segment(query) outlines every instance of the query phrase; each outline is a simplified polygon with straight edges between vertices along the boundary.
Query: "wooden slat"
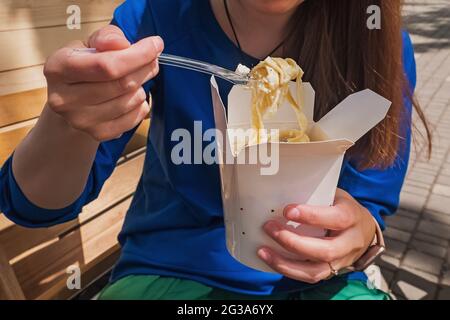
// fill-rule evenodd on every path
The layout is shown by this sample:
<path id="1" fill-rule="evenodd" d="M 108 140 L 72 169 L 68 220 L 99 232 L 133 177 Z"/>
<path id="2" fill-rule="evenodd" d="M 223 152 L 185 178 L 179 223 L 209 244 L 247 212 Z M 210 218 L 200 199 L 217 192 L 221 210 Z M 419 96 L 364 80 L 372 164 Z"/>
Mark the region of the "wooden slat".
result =
<path id="1" fill-rule="evenodd" d="M 65 26 L 52 27 L 35 29 L 28 29 L 4 32 L 0 32 L 0 46 L 7 48 L 9 50 L 0 50 L 0 71 L 5 71 L 43 64 L 48 56 L 61 47 L 71 41 L 76 40 L 87 40 L 90 34 L 108 24 L 109 20 L 99 22 L 83 23 L 81 29 L 70 30 Z"/>
<path id="2" fill-rule="evenodd" d="M 79 0 L 75 1 L 71 0 L 41 0 L 37 1 L 23 0 L 0 0 L 0 30 L 4 31 L 60 25 L 65 25 L 68 17 L 66 11 L 69 6 L 75 4 L 79 6 L 81 10 L 81 20 L 85 22 L 97 21 L 110 19 L 115 8 L 123 1 L 121 0 Z"/>
<path id="3" fill-rule="evenodd" d="M 0 233 L 8 228 L 9 228 L 14 225 L 14 223 L 7 219 L 4 215 L 0 213 Z"/>
<path id="4" fill-rule="evenodd" d="M 141 154 L 135 158 L 127 161 L 118 167 L 110 178 L 106 181 L 100 194 L 97 200 L 96 200 L 84 207 L 84 219 L 97 213 L 105 210 L 109 207 L 114 205 L 135 192 L 137 185 L 142 173 L 145 158 L 145 154 Z"/>
<path id="5" fill-rule="evenodd" d="M 80 268 L 82 276 L 81 279 L 81 290 L 68 290 L 66 283 L 66 278 L 59 281 L 48 290 L 47 290 L 41 295 L 36 298 L 38 300 L 66 300 L 70 299 L 85 289 L 96 280 L 110 270 L 117 261 L 120 256 L 120 247 L 118 243 L 102 254 L 94 261 Z"/>
<path id="6" fill-rule="evenodd" d="M 150 119 L 145 119 L 140 125 L 137 129 L 133 137 L 128 144 L 125 149 L 123 153 L 125 155 L 126 155 L 147 145 L 148 134 L 150 125 Z"/>
<path id="7" fill-rule="evenodd" d="M 77 219 L 63 224 L 48 228 L 36 229 L 29 229 L 11 224 L 5 229 L 0 231 L 0 243 L 3 244 L 6 256 L 10 260 L 23 253 L 42 243 L 50 241 L 56 238 L 60 235 L 80 225 L 85 223 L 103 211 L 119 203 L 134 193 L 137 184 L 141 175 L 144 161 L 144 155 L 141 155 L 124 163 L 117 167 L 111 176 L 105 183 L 99 196 L 96 200 L 84 207 L 82 212 Z"/>
<path id="8" fill-rule="evenodd" d="M 0 133 L 0 165 L 3 164 L 12 153 L 16 147 L 29 132 L 34 126 L 30 125 L 2 133 Z"/>
<path id="9" fill-rule="evenodd" d="M 22 140 L 29 132 L 32 129 L 33 125 L 29 125 L 8 131 L 7 130 L 8 127 L 4 128 L 5 132 L 0 132 L 0 166 L 5 162 L 15 149 Z M 131 139 L 124 151 L 124 155 L 138 149 L 146 145 L 147 141 L 147 136 L 149 125 L 149 120 L 147 119 L 142 122 L 136 133 Z"/>
<path id="10" fill-rule="evenodd" d="M 121 228 L 125 214 L 131 202 L 130 198 L 93 220 L 67 235 L 60 240 L 51 244 L 13 264 L 13 268 L 25 294 L 26 298 L 30 299 L 34 299 L 41 295 L 63 279 L 67 279 L 66 268 L 72 265 L 78 265 L 82 268 L 86 265 L 93 263 L 105 252 L 109 250 L 117 244 L 117 236 Z"/>
<path id="11" fill-rule="evenodd" d="M 0 300 L 4 300 L 6 299 L 11 300 L 15 300 L 19 299 L 23 300 L 25 298 L 23 292 L 17 279 L 14 271 L 11 267 L 2 247 L 0 245 Z"/>
<path id="12" fill-rule="evenodd" d="M 16 123 L 34 118 L 40 115 L 45 104 L 47 96 L 46 88 L 40 88 L 34 90 L 2 96 L 0 96 L 0 128 L 11 124 Z"/>
<path id="13" fill-rule="evenodd" d="M 0 96 L 1 96 L 13 93 L 26 91 L 44 87 L 47 85 L 46 80 L 43 74 L 43 64 L 35 66 L 8 71 L 0 72 Z"/>

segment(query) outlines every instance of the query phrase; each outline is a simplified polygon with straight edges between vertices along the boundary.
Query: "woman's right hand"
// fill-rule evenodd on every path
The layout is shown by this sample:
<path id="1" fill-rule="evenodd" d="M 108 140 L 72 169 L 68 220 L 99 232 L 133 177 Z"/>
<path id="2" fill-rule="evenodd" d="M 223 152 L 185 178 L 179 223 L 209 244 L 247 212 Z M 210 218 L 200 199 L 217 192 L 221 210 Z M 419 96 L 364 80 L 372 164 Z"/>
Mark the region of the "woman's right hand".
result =
<path id="1" fill-rule="evenodd" d="M 163 49 L 164 45 L 161 37 L 149 37 L 131 45 L 119 28 L 115 26 L 109 25 L 92 34 L 87 43 L 76 41 L 60 49 L 48 58 L 44 68 L 44 73 L 47 80 L 48 92 L 47 106 L 62 117 L 72 128 L 85 132 L 97 141 L 110 140 L 135 127 L 146 117 L 150 110 L 142 84 L 156 76 L 159 71 L 157 58 Z M 95 48 L 98 53 L 76 52 L 75 48 Z"/>

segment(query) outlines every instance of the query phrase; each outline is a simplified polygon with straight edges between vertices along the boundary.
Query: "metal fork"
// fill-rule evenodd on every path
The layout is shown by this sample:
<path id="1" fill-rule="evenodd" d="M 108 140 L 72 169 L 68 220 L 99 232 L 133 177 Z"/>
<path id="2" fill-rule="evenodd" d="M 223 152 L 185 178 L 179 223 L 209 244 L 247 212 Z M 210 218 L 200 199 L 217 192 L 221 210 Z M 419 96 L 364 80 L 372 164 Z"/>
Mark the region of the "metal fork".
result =
<path id="1" fill-rule="evenodd" d="M 201 61 L 184 57 L 162 53 L 158 58 L 159 63 L 165 65 L 177 67 L 204 73 L 216 76 L 232 83 L 236 85 L 242 85 L 246 86 L 251 81 L 252 81 L 248 75 L 244 75 L 228 69 L 226 69 L 216 65 Z M 97 52 L 95 48 L 75 48 L 73 52 L 84 53 L 95 53 Z"/>

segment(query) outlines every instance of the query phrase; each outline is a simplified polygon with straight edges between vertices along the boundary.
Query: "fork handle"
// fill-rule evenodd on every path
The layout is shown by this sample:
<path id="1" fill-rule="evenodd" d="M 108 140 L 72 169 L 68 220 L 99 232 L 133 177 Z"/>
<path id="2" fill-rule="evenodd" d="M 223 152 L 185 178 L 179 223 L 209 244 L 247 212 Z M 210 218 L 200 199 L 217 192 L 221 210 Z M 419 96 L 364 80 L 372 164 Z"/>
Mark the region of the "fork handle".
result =
<path id="1" fill-rule="evenodd" d="M 173 55 L 162 53 L 158 58 L 159 63 L 165 65 L 179 67 L 191 70 L 205 73 L 210 74 L 214 74 L 213 70 L 211 69 L 203 63 L 199 61 L 187 58 L 185 58 Z"/>
<path id="2" fill-rule="evenodd" d="M 247 84 L 248 80 L 242 76 L 237 74 L 230 70 L 214 65 L 205 62 L 183 57 L 162 53 L 158 59 L 159 63 L 161 64 L 178 67 L 207 74 L 213 75 L 233 83 L 234 84 Z"/>

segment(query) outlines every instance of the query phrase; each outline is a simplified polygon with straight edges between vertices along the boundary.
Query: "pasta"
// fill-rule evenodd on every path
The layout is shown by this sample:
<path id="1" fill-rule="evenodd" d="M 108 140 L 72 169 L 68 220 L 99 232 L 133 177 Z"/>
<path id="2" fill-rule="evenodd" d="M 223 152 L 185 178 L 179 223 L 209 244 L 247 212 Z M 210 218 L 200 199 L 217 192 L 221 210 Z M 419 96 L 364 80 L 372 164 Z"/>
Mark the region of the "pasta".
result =
<path id="1" fill-rule="evenodd" d="M 256 132 L 255 143 L 261 143 L 264 137 L 268 140 L 275 140 L 274 136 L 262 136 L 264 127 L 264 119 L 276 113 L 286 99 L 295 111 L 299 129 L 279 130 L 278 141 L 285 142 L 309 142 L 310 140 L 306 133 L 308 121 L 303 112 L 303 104 L 302 81 L 303 71 L 294 60 L 289 58 L 286 59 L 269 57 L 262 61 L 249 72 L 250 78 L 257 81 L 251 81 L 252 98 L 251 103 L 252 127 Z M 294 99 L 288 85 L 292 80 L 296 80 L 297 92 L 297 99 Z M 237 71 L 246 69 L 239 66 Z"/>

